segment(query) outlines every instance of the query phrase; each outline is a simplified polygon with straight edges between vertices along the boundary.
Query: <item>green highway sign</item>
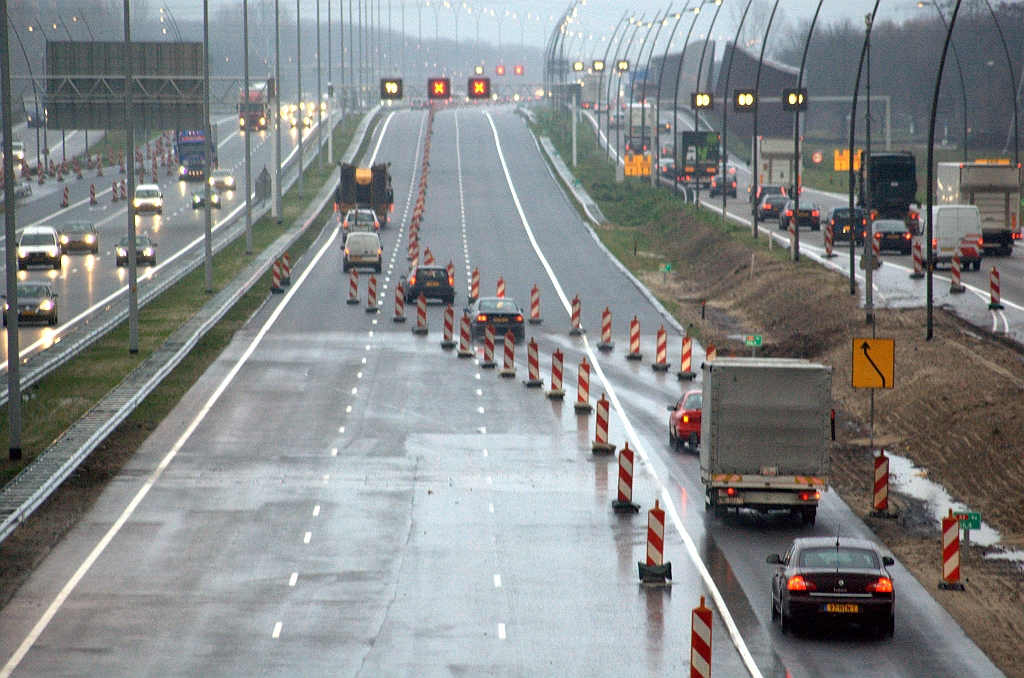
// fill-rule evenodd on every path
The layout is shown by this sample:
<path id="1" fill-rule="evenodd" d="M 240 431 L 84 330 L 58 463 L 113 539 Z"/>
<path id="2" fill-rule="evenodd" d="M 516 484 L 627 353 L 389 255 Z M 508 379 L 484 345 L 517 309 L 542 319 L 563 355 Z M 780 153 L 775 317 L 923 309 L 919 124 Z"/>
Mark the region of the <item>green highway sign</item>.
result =
<path id="1" fill-rule="evenodd" d="M 763 337 L 759 334 L 754 335 L 745 335 L 745 342 L 746 346 L 751 347 L 762 347 Z"/>
<path id="2" fill-rule="evenodd" d="M 959 521 L 961 529 L 970 530 L 979 530 L 981 526 L 981 516 L 980 512 L 972 511 L 967 511 L 965 512 L 957 512 L 953 514 Z"/>
<path id="3" fill-rule="evenodd" d="M 671 272 L 672 268 L 671 263 L 664 263 L 659 266 L 659 270 L 664 273 L 667 272 Z"/>

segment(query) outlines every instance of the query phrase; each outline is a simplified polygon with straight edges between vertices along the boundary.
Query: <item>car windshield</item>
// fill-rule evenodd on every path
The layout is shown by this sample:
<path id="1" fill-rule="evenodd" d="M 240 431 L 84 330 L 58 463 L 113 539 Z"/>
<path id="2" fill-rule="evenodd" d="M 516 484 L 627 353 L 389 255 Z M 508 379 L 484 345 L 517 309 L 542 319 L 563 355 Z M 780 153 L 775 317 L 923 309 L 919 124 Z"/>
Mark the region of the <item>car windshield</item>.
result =
<path id="1" fill-rule="evenodd" d="M 223 170 L 215 170 L 211 176 L 220 179 L 224 179 L 230 177 L 230 172 Z"/>
<path id="2" fill-rule="evenodd" d="M 694 393 L 687 396 L 686 397 L 683 404 L 683 408 L 687 410 L 699 410 L 702 406 L 702 393 Z"/>
<path id="3" fill-rule="evenodd" d="M 90 233 L 93 229 L 92 224 L 85 222 L 74 222 L 65 225 L 63 228 L 63 233 Z"/>
<path id="4" fill-rule="evenodd" d="M 835 546 L 805 549 L 800 552 L 800 565 L 809 568 L 858 569 L 878 569 L 878 563 L 876 555 L 872 550 L 866 549 L 843 547 L 837 548 Z"/>
<path id="5" fill-rule="evenodd" d="M 418 269 L 416 276 L 418 279 L 425 280 L 442 280 L 447 281 L 448 277 L 446 269 L 436 268 L 429 269 L 425 268 L 423 269 Z"/>
<path id="6" fill-rule="evenodd" d="M 155 189 L 139 189 L 135 195 L 139 198 L 155 198 L 159 197 L 159 191 Z"/>
<path id="7" fill-rule="evenodd" d="M 27 233 L 22 236 L 20 244 L 22 246 L 53 246 L 55 242 L 52 234 L 48 233 Z"/>
<path id="8" fill-rule="evenodd" d="M 877 232 L 894 233 L 900 233 L 907 230 L 905 225 L 903 222 L 896 220 L 879 220 L 874 222 L 874 227 Z"/>
<path id="9" fill-rule="evenodd" d="M 150 238 L 144 235 L 140 235 L 136 237 L 136 249 L 142 248 L 149 247 L 151 243 Z M 120 246 L 123 248 L 127 247 L 130 241 L 126 235 L 120 242 Z"/>
<path id="10" fill-rule="evenodd" d="M 28 298 L 38 298 L 50 296 L 50 291 L 48 286 L 43 284 L 19 284 L 17 287 L 19 298 L 27 299 Z"/>
<path id="11" fill-rule="evenodd" d="M 513 300 L 507 299 L 494 299 L 490 300 L 481 300 L 479 308 L 481 312 L 488 313 L 517 313 L 519 309 L 517 304 Z"/>

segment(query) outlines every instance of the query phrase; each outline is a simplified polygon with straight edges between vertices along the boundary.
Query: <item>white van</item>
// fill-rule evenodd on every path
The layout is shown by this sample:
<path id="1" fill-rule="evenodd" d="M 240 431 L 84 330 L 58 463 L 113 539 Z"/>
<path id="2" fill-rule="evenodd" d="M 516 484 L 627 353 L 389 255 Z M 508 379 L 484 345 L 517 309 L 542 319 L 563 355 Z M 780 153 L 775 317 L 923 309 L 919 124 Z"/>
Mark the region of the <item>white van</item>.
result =
<path id="1" fill-rule="evenodd" d="M 344 244 L 343 270 L 347 272 L 354 267 L 368 267 L 379 273 L 382 269 L 382 249 L 378 234 L 371 232 L 352 232 L 346 238 Z"/>
<path id="2" fill-rule="evenodd" d="M 932 249 L 935 262 L 950 264 L 958 248 L 960 249 L 961 270 L 980 269 L 983 238 L 979 208 L 973 205 L 933 205 L 933 234 Z"/>

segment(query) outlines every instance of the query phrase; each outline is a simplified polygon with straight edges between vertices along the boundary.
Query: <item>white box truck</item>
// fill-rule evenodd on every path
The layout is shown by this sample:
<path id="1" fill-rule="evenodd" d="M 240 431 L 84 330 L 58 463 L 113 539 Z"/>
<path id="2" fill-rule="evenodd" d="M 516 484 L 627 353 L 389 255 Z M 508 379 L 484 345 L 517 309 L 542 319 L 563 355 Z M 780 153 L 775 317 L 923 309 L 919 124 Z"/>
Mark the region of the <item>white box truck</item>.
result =
<path id="1" fill-rule="evenodd" d="M 764 358 L 720 358 L 704 364 L 700 456 L 701 479 L 705 487 L 705 506 L 719 517 L 731 509 L 752 509 L 762 513 L 787 511 L 804 523 L 814 524 L 819 498 L 828 485 L 829 449 L 833 434 L 831 386 L 833 368 L 800 359 Z"/>
<path id="2" fill-rule="evenodd" d="M 758 184 L 791 186 L 793 181 L 794 165 L 794 143 L 792 138 L 770 138 L 758 137 L 757 155 L 758 159 Z"/>
<path id="3" fill-rule="evenodd" d="M 1014 242 L 1022 237 L 1020 220 L 1022 173 L 1020 166 L 1011 164 L 1007 161 L 979 161 L 970 163 L 939 162 L 936 180 L 937 205 L 973 205 L 979 208 L 984 254 L 1012 254 Z"/>

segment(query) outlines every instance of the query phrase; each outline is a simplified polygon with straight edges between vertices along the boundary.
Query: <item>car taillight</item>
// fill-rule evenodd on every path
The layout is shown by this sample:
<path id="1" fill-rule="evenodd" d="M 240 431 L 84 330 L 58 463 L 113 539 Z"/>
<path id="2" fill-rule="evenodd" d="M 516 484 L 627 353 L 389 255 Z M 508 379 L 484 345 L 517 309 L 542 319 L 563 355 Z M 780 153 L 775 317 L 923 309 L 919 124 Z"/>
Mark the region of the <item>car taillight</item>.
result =
<path id="1" fill-rule="evenodd" d="M 932 244 L 932 248 L 936 248 L 937 246 L 937 239 L 934 239 L 933 237 Z"/>
<path id="2" fill-rule="evenodd" d="M 682 418 L 683 423 L 689 423 L 690 419 L 689 415 L 685 414 L 684 414 Z"/>
<path id="3" fill-rule="evenodd" d="M 811 591 L 816 590 L 816 585 L 812 582 L 808 582 L 800 575 L 796 575 L 789 578 L 787 582 L 787 589 L 791 591 Z"/>
<path id="4" fill-rule="evenodd" d="M 983 246 L 983 238 L 979 238 L 978 240 L 978 244 L 979 246 Z"/>
<path id="5" fill-rule="evenodd" d="M 880 577 L 874 582 L 870 583 L 865 587 L 867 591 L 878 593 L 892 593 L 894 589 L 891 579 L 887 577 Z"/>
<path id="6" fill-rule="evenodd" d="M 785 216 L 790 217 L 794 216 L 793 215 L 793 210 L 787 210 Z"/>
<path id="7" fill-rule="evenodd" d="M 520 314 L 515 317 L 515 322 L 520 323 L 518 322 L 523 322 L 523 316 Z"/>
<path id="8" fill-rule="evenodd" d="M 804 491 L 799 493 L 799 497 L 801 501 L 816 501 L 820 499 L 820 492 L 816 490 L 812 491 Z"/>
<path id="9" fill-rule="evenodd" d="M 903 234 L 903 238 L 909 240 L 912 238 L 911 233 L 907 232 Z"/>
<path id="10" fill-rule="evenodd" d="M 350 252 L 348 247 L 346 247 L 344 251 L 345 255 L 348 256 Z"/>
<path id="11" fill-rule="evenodd" d="M 819 217 L 820 215 L 820 211 L 818 210 L 812 210 L 811 214 L 813 218 L 814 217 Z"/>
<path id="12" fill-rule="evenodd" d="M 478 314 L 476 321 L 482 323 L 487 322 L 487 316 L 484 314 Z"/>
<path id="13" fill-rule="evenodd" d="M 448 278 L 448 282 L 449 286 L 454 286 L 454 277 L 453 275 L 449 275 Z"/>
<path id="14" fill-rule="evenodd" d="M 875 238 L 880 240 L 881 238 L 881 234 L 880 232 L 876 232 L 874 235 Z"/>
<path id="15" fill-rule="evenodd" d="M 862 225 L 866 225 L 866 219 L 862 219 Z"/>
<path id="16" fill-rule="evenodd" d="M 417 276 L 413 275 L 409 277 L 409 283 L 410 287 L 415 286 L 416 284 L 416 277 Z"/>
<path id="17" fill-rule="evenodd" d="M 720 496 L 734 496 L 738 493 L 735 487 L 728 487 L 726 488 L 720 488 L 718 491 Z"/>

